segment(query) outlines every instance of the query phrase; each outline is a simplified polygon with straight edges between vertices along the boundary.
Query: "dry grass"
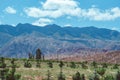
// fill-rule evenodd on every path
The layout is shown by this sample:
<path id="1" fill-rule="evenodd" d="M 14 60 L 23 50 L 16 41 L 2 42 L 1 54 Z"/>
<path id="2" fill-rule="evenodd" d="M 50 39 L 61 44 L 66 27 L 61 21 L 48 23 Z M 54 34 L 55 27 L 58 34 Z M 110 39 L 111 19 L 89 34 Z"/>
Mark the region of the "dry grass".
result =
<path id="1" fill-rule="evenodd" d="M 19 80 L 41 80 L 47 78 L 47 71 L 49 70 L 51 74 L 51 79 L 53 80 L 57 80 L 57 77 L 60 71 L 59 64 L 58 62 L 53 62 L 53 68 L 49 68 L 47 62 L 41 62 L 41 66 L 40 68 L 36 68 L 36 62 L 34 61 L 30 61 L 32 64 L 32 68 L 24 68 L 24 61 L 22 60 L 18 60 L 17 59 L 16 64 L 19 65 L 19 68 L 16 68 L 16 72 L 20 74 L 21 74 L 21 79 Z M 82 69 L 80 65 L 81 64 L 76 63 L 77 67 L 77 68 L 74 69 L 74 68 L 67 67 L 67 64 L 71 64 L 68 62 L 63 64 L 65 64 L 65 66 L 63 68 L 63 74 L 65 74 L 66 78 L 66 80 L 72 80 L 72 76 L 78 71 L 82 74 L 85 74 L 86 79 L 88 80 L 88 79 L 92 74 L 93 76 L 94 70 L 94 68 L 89 65 L 91 64 L 86 64 L 88 65 L 88 69 Z M 110 74 L 115 75 L 117 71 L 118 70 L 112 69 L 111 70 L 112 64 L 110 67 L 109 65 L 109 69 L 108 67 L 105 75 Z M 10 63 L 10 61 L 6 60 L 6 63 Z"/>

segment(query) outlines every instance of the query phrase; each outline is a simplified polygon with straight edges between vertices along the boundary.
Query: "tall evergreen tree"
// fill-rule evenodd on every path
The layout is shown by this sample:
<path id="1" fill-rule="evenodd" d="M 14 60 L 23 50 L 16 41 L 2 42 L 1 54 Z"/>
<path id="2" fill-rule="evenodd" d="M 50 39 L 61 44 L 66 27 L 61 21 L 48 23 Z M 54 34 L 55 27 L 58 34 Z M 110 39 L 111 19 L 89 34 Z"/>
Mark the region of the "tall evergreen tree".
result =
<path id="1" fill-rule="evenodd" d="M 42 56 L 41 50 L 38 48 L 36 51 L 36 59 L 41 59 L 41 54 Z"/>
<path id="2" fill-rule="evenodd" d="M 32 53 L 28 53 L 29 60 L 30 59 L 34 59 L 34 55 Z"/>
<path id="3" fill-rule="evenodd" d="M 60 69 L 60 73 L 58 77 L 58 80 L 65 80 L 65 75 L 63 75 L 62 69 L 64 65 L 64 64 L 61 60 L 59 65 Z"/>

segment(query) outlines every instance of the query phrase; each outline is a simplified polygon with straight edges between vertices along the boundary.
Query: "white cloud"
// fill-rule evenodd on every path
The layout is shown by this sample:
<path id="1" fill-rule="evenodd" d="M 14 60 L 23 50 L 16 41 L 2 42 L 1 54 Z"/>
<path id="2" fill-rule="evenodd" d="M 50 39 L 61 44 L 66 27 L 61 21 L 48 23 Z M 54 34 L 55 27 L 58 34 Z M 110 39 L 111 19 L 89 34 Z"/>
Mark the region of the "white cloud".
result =
<path id="1" fill-rule="evenodd" d="M 77 2 L 73 0 L 48 0 L 44 3 L 42 3 L 42 8 L 41 9 L 39 8 L 34 7 L 26 8 L 24 10 L 27 14 L 28 16 L 37 18 L 42 17 L 47 17 L 56 18 L 66 15 L 74 16 L 78 16 L 78 13 L 80 13 L 80 8 L 78 6 Z"/>
<path id="2" fill-rule="evenodd" d="M 9 6 L 4 10 L 8 13 L 13 14 L 17 13 L 15 12 L 17 11 L 13 8 Z"/>
<path id="3" fill-rule="evenodd" d="M 47 18 L 40 18 L 40 19 L 32 23 L 34 25 L 40 26 L 44 26 L 53 22 L 54 21 Z"/>
<path id="4" fill-rule="evenodd" d="M 69 27 L 73 25 L 70 24 L 65 24 L 64 27 Z"/>
<path id="5" fill-rule="evenodd" d="M 62 9 L 60 8 L 67 9 L 65 8 L 69 9 L 70 8 L 74 8 L 78 7 L 78 5 L 76 1 L 72 0 L 47 0 L 43 5 L 44 10 L 45 9 L 47 9 L 51 10 L 51 9 L 53 10 Z"/>
<path id="6" fill-rule="evenodd" d="M 117 27 L 112 27 L 112 30 L 116 30 L 119 31 L 120 29 Z"/>
<path id="7" fill-rule="evenodd" d="M 113 20 L 117 18 L 120 18 L 120 8 L 116 7 L 111 9 L 105 10 L 101 10 L 97 8 L 91 8 L 82 12 L 83 16 L 90 19 L 91 20 L 102 21 Z"/>
<path id="8" fill-rule="evenodd" d="M 46 17 L 52 18 L 56 18 L 64 16 L 71 16 L 69 17 L 74 16 L 79 18 L 83 18 L 91 20 L 100 21 L 106 21 L 113 20 L 117 18 L 120 18 L 120 9 L 119 7 L 115 7 L 110 9 L 102 10 L 96 7 L 96 5 L 92 5 L 92 7 L 88 9 L 84 9 L 80 8 L 79 3 L 77 1 L 73 0 L 46 0 L 46 2 L 40 4 L 43 6 L 41 8 L 33 7 L 25 8 L 24 10 L 27 15 L 31 17 L 37 18 Z"/>

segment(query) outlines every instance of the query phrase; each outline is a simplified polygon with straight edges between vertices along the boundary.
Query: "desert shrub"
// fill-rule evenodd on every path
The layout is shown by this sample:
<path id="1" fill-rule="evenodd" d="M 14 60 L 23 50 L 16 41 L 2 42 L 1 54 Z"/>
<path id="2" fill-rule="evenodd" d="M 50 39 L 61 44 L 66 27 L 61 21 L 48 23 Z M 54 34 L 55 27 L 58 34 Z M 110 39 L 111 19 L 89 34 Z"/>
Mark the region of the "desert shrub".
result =
<path id="1" fill-rule="evenodd" d="M 6 80 L 18 80 L 22 77 L 21 76 L 20 74 L 14 74 L 13 71 L 9 71 L 11 72 L 8 72 L 6 76 Z"/>
<path id="2" fill-rule="evenodd" d="M 98 66 L 96 62 L 94 60 L 91 64 L 91 66 L 93 66 L 95 68 L 99 67 Z"/>
<path id="3" fill-rule="evenodd" d="M 29 61 L 28 59 L 26 62 L 25 60 L 24 67 L 28 68 L 31 68 L 32 66 L 30 62 Z"/>
<path id="4" fill-rule="evenodd" d="M 103 68 L 107 68 L 108 67 L 107 63 L 103 63 L 102 66 Z"/>
<path id="5" fill-rule="evenodd" d="M 83 73 L 81 76 L 79 72 L 76 72 L 75 75 L 72 76 L 72 80 L 85 80 L 85 75 Z"/>
<path id="6" fill-rule="evenodd" d="M 105 76 L 104 80 L 115 80 L 113 76 L 112 75 L 109 75 Z"/>
<path id="7" fill-rule="evenodd" d="M 61 71 L 60 74 L 58 76 L 58 80 L 66 80 L 65 77 L 65 76 Z"/>
<path id="8" fill-rule="evenodd" d="M 95 72 L 93 76 L 90 76 L 89 80 L 100 80 L 99 76 L 95 70 Z"/>
<path id="9" fill-rule="evenodd" d="M 64 65 L 65 64 L 61 61 L 60 60 L 59 66 L 61 69 Z"/>
<path id="10" fill-rule="evenodd" d="M 76 66 L 75 62 L 71 62 L 70 65 L 71 68 L 76 68 Z"/>
<path id="11" fill-rule="evenodd" d="M 5 68 L 6 67 L 5 60 L 2 56 L 0 59 L 0 68 Z"/>
<path id="12" fill-rule="evenodd" d="M 106 70 L 105 68 L 97 68 L 96 71 L 100 76 L 103 76 L 105 74 Z"/>
<path id="13" fill-rule="evenodd" d="M 11 65 L 11 70 L 9 70 L 9 71 L 6 75 L 6 80 L 19 80 L 21 76 L 20 74 L 16 74 L 15 71 L 16 73 L 16 65 L 14 64 L 15 60 L 16 59 L 12 59 L 11 61 L 12 67 Z"/>
<path id="14" fill-rule="evenodd" d="M 75 76 L 74 74 L 72 78 L 74 80 L 81 80 L 81 77 L 79 72 L 76 72 Z"/>
<path id="15" fill-rule="evenodd" d="M 53 68 L 53 63 L 50 61 L 47 63 L 49 68 Z"/>
<path id="16" fill-rule="evenodd" d="M 113 65 L 113 69 L 119 69 L 119 65 L 118 64 L 114 64 L 116 65 Z"/>
<path id="17" fill-rule="evenodd" d="M 82 68 L 84 69 L 88 69 L 88 67 L 86 63 L 82 62 L 81 65 Z"/>
<path id="18" fill-rule="evenodd" d="M 120 80 L 120 71 L 118 71 L 116 75 L 116 80 Z"/>
<path id="19" fill-rule="evenodd" d="M 86 80 L 85 77 L 85 75 L 83 73 L 81 76 L 81 80 Z"/>
<path id="20" fill-rule="evenodd" d="M 5 77 L 6 73 L 10 70 L 7 68 L 6 69 L 6 65 L 5 60 L 2 56 L 0 59 L 0 74 L 1 80 L 5 80 Z"/>

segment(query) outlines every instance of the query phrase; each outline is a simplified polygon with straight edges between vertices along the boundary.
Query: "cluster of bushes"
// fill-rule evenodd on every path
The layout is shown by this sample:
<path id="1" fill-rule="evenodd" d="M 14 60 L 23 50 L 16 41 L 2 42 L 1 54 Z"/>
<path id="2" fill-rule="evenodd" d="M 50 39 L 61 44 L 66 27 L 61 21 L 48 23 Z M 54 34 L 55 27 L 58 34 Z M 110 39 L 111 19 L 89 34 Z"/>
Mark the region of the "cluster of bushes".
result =
<path id="1" fill-rule="evenodd" d="M 32 66 L 32 64 L 28 61 L 30 60 L 26 60 L 24 64 L 24 67 L 29 68 L 33 67 Z"/>
<path id="2" fill-rule="evenodd" d="M 79 72 L 76 72 L 75 75 L 72 76 L 72 79 L 75 80 L 85 80 L 85 75 L 83 73 L 81 76 Z"/>
<path id="3" fill-rule="evenodd" d="M 99 64 L 94 61 L 91 63 L 91 67 L 95 69 L 95 71 L 93 75 L 89 77 L 89 80 L 120 80 L 120 74 L 119 70 L 118 71 L 115 76 L 111 75 L 105 75 L 106 71 L 107 68 L 109 67 L 108 64 L 105 63 Z M 16 69 L 17 65 L 15 63 L 15 59 L 11 59 L 11 65 L 8 66 L 7 64 L 6 66 L 5 59 L 3 58 L 4 57 L 0 58 L 0 76 L 1 80 L 19 80 L 21 76 L 20 74 L 16 74 Z M 81 65 L 81 68 L 84 69 L 88 69 L 88 62 L 74 63 L 76 62 L 71 62 L 68 64 L 67 62 L 67 67 L 74 68 L 78 68 L 78 65 Z M 65 74 L 63 74 L 63 67 L 65 66 L 65 62 L 60 61 L 58 67 L 59 65 L 60 71 L 57 78 L 59 78 L 56 80 L 66 80 Z M 81 74 L 78 72 L 77 72 L 72 76 L 72 80 L 86 80 L 85 74 Z M 31 60 L 32 59 L 26 59 L 24 62 L 24 67 L 26 68 L 30 68 L 32 67 Z M 36 67 L 40 68 L 41 66 L 41 62 L 40 62 L 41 60 L 39 59 L 34 60 L 36 61 Z M 53 68 L 54 66 L 53 67 L 53 62 L 51 61 L 47 61 L 47 64 L 49 68 Z M 46 80 L 52 80 L 51 78 L 51 74 L 49 70 L 48 71 Z M 119 68 L 119 65 L 118 64 L 114 64 L 111 69 L 120 69 Z"/>
<path id="4" fill-rule="evenodd" d="M 104 76 L 105 71 L 106 70 L 103 69 L 99 70 L 100 71 L 93 73 L 95 74 L 88 79 L 91 80 L 120 80 L 120 73 L 119 70 L 115 76 L 111 75 L 108 75 Z M 102 76 L 102 78 L 99 77 Z"/>
<path id="5" fill-rule="evenodd" d="M 12 59 L 11 62 L 11 66 L 7 66 L 5 62 L 5 60 L 2 56 L 2 58 L 0 58 L 0 76 L 1 80 L 19 80 L 21 76 L 20 74 L 16 74 L 16 66 L 14 62 L 15 62 L 15 59 Z M 11 68 L 8 68 L 9 67 Z"/>

